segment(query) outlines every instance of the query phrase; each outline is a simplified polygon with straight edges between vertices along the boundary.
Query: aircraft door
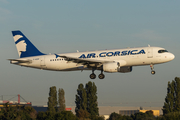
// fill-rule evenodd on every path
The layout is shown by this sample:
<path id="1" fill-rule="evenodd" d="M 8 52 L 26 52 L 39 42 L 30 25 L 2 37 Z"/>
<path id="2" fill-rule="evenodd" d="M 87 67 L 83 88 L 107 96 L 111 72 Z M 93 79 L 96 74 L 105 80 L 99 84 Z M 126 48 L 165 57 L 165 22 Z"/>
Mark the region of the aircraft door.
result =
<path id="1" fill-rule="evenodd" d="M 153 58 L 153 48 L 148 48 L 147 52 L 148 50 L 147 54 L 148 59 L 149 58 Z"/>

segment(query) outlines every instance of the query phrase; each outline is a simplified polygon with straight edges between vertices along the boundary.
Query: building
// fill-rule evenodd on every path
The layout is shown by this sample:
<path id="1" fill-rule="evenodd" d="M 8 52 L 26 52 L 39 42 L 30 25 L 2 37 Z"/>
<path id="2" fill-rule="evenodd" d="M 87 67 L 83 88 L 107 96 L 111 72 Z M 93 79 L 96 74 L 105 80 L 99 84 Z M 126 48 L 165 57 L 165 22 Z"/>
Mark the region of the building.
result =
<path id="1" fill-rule="evenodd" d="M 12 98 L 9 98 L 9 99 L 12 99 L 16 97 L 18 97 L 18 101 L 9 101 L 9 100 L 5 100 L 3 99 L 4 98 L 4 96 L 6 96 L 6 95 L 2 95 L 0 96 L 2 100 L 0 100 L 0 108 L 3 108 L 5 104 L 9 104 L 7 105 L 8 107 L 11 106 L 11 107 L 16 107 L 16 106 L 23 107 L 23 106 L 32 106 L 32 103 L 31 102 L 28 102 L 23 98 L 19 94 L 12 97 Z M 25 102 L 22 102 L 20 101 L 20 98 L 22 98 Z M 8 95 L 7 95 L 8 96 Z"/>
<path id="2" fill-rule="evenodd" d="M 146 113 L 148 111 L 152 111 L 154 116 L 159 116 L 160 115 L 160 111 L 158 110 L 121 110 L 120 109 L 119 114 L 123 115 L 127 115 L 128 116 L 132 115 L 136 113 L 143 112 L 141 113 Z"/>

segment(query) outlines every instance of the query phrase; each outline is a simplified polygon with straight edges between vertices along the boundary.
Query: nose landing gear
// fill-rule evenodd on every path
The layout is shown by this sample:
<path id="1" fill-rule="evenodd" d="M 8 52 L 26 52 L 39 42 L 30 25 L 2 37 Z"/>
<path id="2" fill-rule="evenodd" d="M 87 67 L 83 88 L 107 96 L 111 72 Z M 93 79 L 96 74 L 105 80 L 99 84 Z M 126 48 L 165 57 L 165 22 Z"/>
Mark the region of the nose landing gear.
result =
<path id="1" fill-rule="evenodd" d="M 154 75 L 155 73 L 155 71 L 151 71 L 151 74 Z"/>
<path id="2" fill-rule="evenodd" d="M 155 73 L 154 69 L 154 65 L 152 64 L 150 65 L 151 69 L 151 74 L 154 75 Z"/>

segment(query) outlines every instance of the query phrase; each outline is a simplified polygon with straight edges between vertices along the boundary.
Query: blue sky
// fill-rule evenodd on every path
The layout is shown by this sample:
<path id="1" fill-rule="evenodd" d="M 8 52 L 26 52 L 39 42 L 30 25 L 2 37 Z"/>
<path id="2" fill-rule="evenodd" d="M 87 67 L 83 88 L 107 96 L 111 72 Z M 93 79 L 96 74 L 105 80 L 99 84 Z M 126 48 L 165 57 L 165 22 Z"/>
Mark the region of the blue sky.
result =
<path id="1" fill-rule="evenodd" d="M 1 84 L 0 91 L 0 95 L 12 95 L 21 94 L 27 101 L 31 101 L 34 105 L 42 105 L 46 104 L 48 99 L 49 87 L 54 86 L 65 89 L 66 105 L 74 105 L 76 90 L 80 83 L 86 84 L 88 81 L 93 81 L 97 85 L 98 91 L 98 99 L 99 105 L 118 106 L 162 106 L 163 104 L 166 93 L 167 83 L 179 75 L 179 64 L 180 58 L 179 54 L 180 34 L 180 20 L 179 7 L 180 1 L 158 0 L 145 1 L 143 0 L 130 1 L 108 0 L 93 0 L 89 1 L 85 0 L 68 0 L 70 1 L 61 0 L 47 1 L 49 0 L 40 1 L 30 0 L 32 1 L 18 0 L 14 1 L 4 0 L 0 0 L 0 37 L 1 41 L 0 48 L 0 78 Z M 105 73 L 106 77 L 104 80 L 94 79 L 96 80 L 90 80 L 89 77 L 91 71 L 61 72 L 46 71 L 35 69 L 11 65 L 7 59 L 14 58 L 18 58 L 18 54 L 11 33 L 12 30 L 21 30 L 39 50 L 45 53 L 59 53 L 76 52 L 76 50 L 83 51 L 110 49 L 147 46 L 147 45 L 163 47 L 177 56 L 173 61 L 163 64 L 155 65 L 156 75 L 150 75 L 150 66 L 133 67 L 133 72 L 124 74 L 122 73 Z M 95 71 L 96 75 L 100 73 L 99 71 Z"/>

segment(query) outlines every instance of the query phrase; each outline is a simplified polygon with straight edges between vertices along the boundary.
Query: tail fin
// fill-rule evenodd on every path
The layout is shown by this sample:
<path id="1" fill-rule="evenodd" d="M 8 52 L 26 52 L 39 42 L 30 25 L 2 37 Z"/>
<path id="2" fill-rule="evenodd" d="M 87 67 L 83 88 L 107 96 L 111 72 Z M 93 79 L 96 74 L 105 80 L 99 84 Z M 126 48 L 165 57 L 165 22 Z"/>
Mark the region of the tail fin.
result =
<path id="1" fill-rule="evenodd" d="M 46 55 L 42 53 L 26 38 L 26 36 L 20 31 L 12 31 L 13 36 L 16 46 L 18 53 L 20 58 L 27 57 L 42 55 Z"/>

